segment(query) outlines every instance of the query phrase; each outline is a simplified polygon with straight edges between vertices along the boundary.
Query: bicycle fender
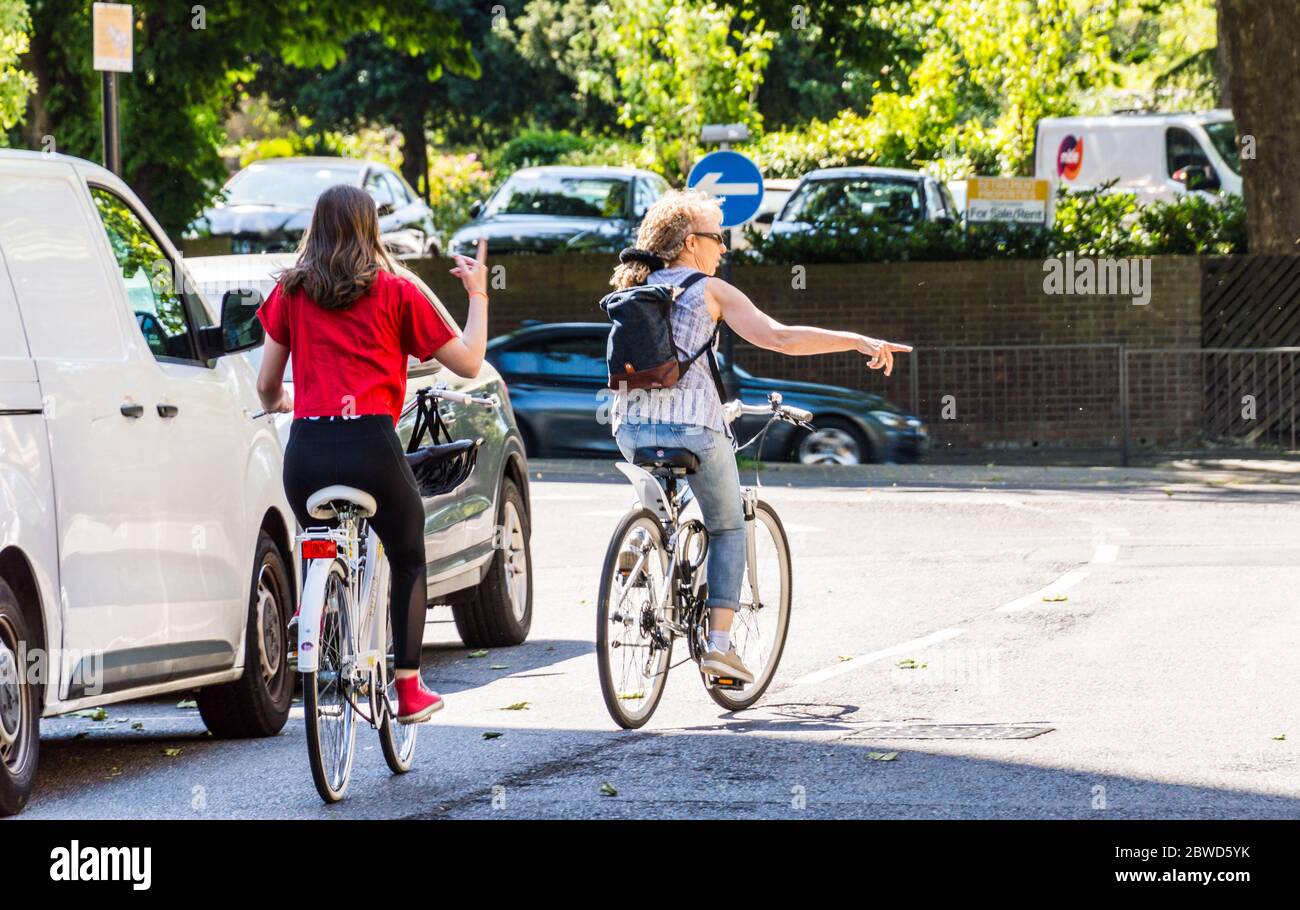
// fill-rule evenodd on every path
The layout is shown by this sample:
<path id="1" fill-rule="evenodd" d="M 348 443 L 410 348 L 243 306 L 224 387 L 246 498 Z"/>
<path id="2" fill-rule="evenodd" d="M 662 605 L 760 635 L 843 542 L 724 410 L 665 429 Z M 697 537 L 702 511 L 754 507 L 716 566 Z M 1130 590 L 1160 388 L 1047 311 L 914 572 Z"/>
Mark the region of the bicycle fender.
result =
<path id="1" fill-rule="evenodd" d="M 304 582 L 299 617 L 298 669 L 300 673 L 314 673 L 318 667 L 318 651 L 327 581 L 334 561 L 327 559 L 308 560 L 308 568 Z"/>
<path id="2" fill-rule="evenodd" d="M 665 522 L 672 521 L 669 506 L 664 489 L 651 473 L 640 467 L 624 462 L 618 462 L 614 466 L 628 478 L 633 485 L 643 506 Z"/>

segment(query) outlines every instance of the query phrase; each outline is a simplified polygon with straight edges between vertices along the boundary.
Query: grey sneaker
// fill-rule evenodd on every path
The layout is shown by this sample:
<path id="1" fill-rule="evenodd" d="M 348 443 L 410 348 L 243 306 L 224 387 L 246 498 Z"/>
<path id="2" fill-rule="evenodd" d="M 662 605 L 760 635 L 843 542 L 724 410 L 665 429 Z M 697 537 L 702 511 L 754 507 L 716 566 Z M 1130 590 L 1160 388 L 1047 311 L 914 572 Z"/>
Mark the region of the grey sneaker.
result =
<path id="1" fill-rule="evenodd" d="M 746 683 L 751 683 L 755 680 L 752 672 L 747 668 L 733 649 L 724 652 L 713 648 L 706 653 L 701 662 L 701 668 L 707 673 L 716 677 L 727 678 L 733 678 Z"/>

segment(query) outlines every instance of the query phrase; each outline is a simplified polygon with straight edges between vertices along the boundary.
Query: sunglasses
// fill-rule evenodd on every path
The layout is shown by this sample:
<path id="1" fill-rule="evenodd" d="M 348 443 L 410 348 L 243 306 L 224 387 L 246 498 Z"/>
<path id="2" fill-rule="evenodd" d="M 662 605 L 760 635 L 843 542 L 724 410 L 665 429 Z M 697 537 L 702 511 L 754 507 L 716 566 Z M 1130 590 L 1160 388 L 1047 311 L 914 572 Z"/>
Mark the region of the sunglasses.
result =
<path id="1" fill-rule="evenodd" d="M 725 245 L 725 239 L 721 233 L 709 232 L 691 231 L 693 235 L 705 237 L 713 240 L 721 245 Z"/>

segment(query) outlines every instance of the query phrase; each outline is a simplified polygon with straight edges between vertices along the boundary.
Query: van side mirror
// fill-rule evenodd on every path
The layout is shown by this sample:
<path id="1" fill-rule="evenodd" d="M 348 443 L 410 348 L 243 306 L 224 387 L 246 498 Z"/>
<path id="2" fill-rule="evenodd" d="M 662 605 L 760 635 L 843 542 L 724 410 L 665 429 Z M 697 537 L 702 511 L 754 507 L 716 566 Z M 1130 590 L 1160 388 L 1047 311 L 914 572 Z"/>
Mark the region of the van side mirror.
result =
<path id="1" fill-rule="evenodd" d="M 469 214 L 471 218 L 477 218 L 482 212 L 484 208 L 484 203 L 480 200 L 476 200 L 469 206 Z"/>
<path id="2" fill-rule="evenodd" d="M 755 224 L 768 225 L 770 226 L 774 221 L 776 213 L 773 211 L 769 211 L 758 214 L 753 220 Z"/>
<path id="3" fill-rule="evenodd" d="M 1204 165 L 1191 165 L 1178 169 L 1171 175 L 1173 180 L 1184 185 L 1188 191 L 1216 192 L 1221 189 L 1221 181 L 1212 165 L 1206 164 Z"/>
<path id="4" fill-rule="evenodd" d="M 205 360 L 254 348 L 264 343 L 264 330 L 256 314 L 263 301 L 262 293 L 254 289 L 235 289 L 225 292 L 222 301 L 220 325 L 200 329 L 200 340 Z"/>

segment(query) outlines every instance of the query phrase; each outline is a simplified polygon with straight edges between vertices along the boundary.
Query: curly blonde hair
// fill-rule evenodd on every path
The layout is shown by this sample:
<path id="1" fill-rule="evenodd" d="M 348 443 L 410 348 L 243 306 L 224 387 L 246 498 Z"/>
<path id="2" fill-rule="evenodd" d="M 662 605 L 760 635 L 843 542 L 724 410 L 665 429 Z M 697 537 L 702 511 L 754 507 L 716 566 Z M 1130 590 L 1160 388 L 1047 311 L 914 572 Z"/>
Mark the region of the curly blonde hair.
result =
<path id="1" fill-rule="evenodd" d="M 716 198 L 698 190 L 671 190 L 650 207 L 638 229 L 635 248 L 659 258 L 666 266 L 681 254 L 686 238 L 699 222 L 711 215 L 721 213 L 720 204 Z M 614 270 L 610 283 L 614 288 L 623 289 L 644 284 L 654 269 L 645 261 L 629 261 L 625 260 Z"/>

